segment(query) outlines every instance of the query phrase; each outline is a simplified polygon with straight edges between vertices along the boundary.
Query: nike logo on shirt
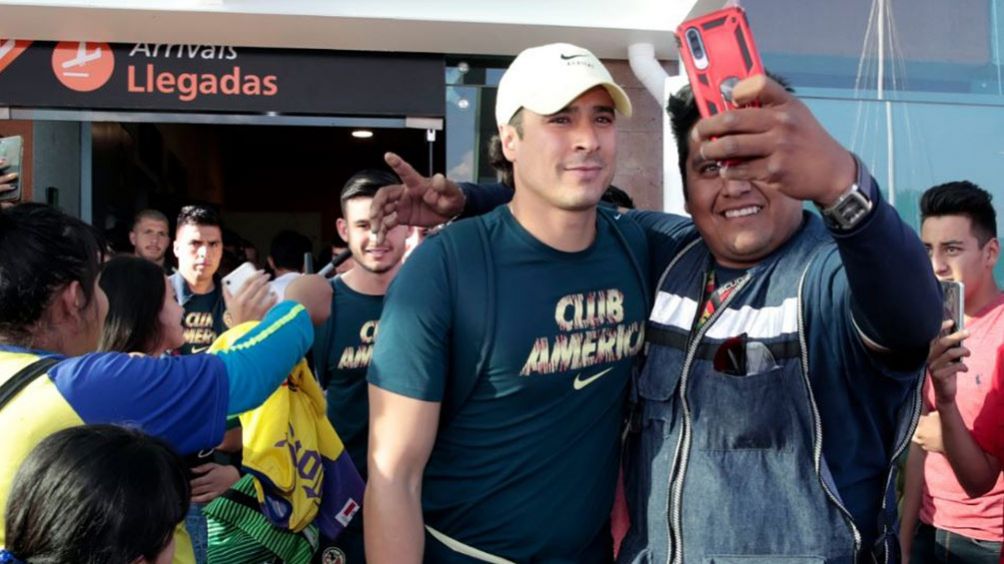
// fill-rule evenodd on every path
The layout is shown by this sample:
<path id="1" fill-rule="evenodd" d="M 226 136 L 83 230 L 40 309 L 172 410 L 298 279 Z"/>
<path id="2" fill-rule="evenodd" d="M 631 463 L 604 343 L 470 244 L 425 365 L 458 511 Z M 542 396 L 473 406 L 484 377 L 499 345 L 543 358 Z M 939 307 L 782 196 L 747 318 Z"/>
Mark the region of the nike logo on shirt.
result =
<path id="1" fill-rule="evenodd" d="M 191 353 L 194 354 L 202 353 L 208 350 L 209 346 L 195 347 L 194 345 L 191 350 Z"/>
<path id="2" fill-rule="evenodd" d="M 586 378 L 581 378 L 581 373 L 577 375 L 573 382 L 573 386 L 574 390 L 580 390 L 588 386 L 605 375 L 613 369 L 613 366 Z"/>

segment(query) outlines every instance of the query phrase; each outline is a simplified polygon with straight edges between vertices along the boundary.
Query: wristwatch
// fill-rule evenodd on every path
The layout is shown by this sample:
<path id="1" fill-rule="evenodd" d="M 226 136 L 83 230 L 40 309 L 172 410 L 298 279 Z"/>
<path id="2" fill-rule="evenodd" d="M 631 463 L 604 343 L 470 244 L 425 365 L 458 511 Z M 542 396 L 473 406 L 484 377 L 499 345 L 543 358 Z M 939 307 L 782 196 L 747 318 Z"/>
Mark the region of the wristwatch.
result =
<path id="1" fill-rule="evenodd" d="M 829 228 L 839 231 L 849 231 L 857 227 L 873 208 L 873 204 L 870 198 L 860 190 L 858 184 L 854 183 L 833 204 L 825 208 L 817 205 L 824 222 Z"/>

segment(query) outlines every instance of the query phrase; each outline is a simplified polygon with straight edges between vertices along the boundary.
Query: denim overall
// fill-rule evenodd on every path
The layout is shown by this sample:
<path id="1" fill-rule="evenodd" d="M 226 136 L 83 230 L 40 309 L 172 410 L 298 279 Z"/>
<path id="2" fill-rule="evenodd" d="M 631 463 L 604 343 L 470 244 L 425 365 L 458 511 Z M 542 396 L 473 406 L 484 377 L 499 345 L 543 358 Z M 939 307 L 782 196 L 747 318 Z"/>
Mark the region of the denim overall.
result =
<path id="1" fill-rule="evenodd" d="M 703 304 L 705 276 L 714 263 L 701 239 L 693 242 L 678 254 L 664 273 L 647 332 L 648 356 L 635 388 L 640 404 L 633 420 L 626 457 L 627 494 L 632 503 L 632 528 L 621 549 L 620 563 L 754 563 L 850 562 L 896 559 L 895 502 L 884 504 L 880 521 L 882 548 L 862 547 L 861 536 L 842 503 L 822 453 L 822 425 L 810 380 L 802 289 L 816 255 L 835 246 L 819 219 L 809 216 L 799 232 L 780 249 L 750 270 L 701 328 L 690 331 Z M 745 332 L 746 365 L 744 373 L 715 370 L 723 345 Z M 905 446 L 915 420 L 916 402 L 906 402 L 902 428 L 897 429 L 897 453 Z M 892 461 L 885 489 L 891 493 Z"/>

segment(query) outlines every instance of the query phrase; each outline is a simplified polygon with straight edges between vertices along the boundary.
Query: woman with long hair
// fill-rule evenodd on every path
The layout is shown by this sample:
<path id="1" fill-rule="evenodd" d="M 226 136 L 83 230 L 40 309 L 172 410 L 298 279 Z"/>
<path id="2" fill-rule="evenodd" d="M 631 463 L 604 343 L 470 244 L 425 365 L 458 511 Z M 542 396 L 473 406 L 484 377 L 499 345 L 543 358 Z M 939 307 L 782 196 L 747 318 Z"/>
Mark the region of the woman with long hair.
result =
<path id="1" fill-rule="evenodd" d="M 184 336 L 182 324 L 183 309 L 176 300 L 173 289 L 160 267 L 149 261 L 135 256 L 117 256 L 103 265 L 99 283 L 108 298 L 109 308 L 99 345 L 100 351 L 137 352 L 153 357 L 184 345 Z"/>

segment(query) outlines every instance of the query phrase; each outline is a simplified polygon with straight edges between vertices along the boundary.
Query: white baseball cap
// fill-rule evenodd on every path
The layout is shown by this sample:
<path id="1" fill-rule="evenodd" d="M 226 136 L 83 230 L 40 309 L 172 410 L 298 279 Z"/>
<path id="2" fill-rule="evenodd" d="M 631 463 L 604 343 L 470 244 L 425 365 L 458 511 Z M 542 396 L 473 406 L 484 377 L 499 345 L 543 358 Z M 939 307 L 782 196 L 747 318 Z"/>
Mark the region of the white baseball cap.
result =
<path id="1" fill-rule="evenodd" d="M 499 84 L 496 103 L 496 121 L 499 126 L 507 124 L 522 107 L 542 115 L 548 115 L 558 112 L 586 91 L 597 86 L 603 86 L 610 94 L 617 110 L 629 118 L 633 108 L 625 91 L 615 83 L 608 71 L 589 50 L 566 43 L 556 43 L 526 49 L 519 54 L 503 75 Z"/>

